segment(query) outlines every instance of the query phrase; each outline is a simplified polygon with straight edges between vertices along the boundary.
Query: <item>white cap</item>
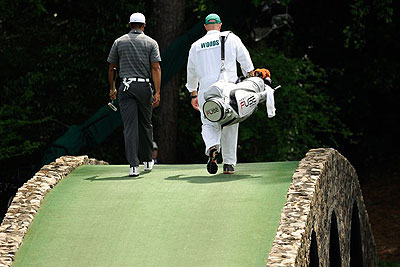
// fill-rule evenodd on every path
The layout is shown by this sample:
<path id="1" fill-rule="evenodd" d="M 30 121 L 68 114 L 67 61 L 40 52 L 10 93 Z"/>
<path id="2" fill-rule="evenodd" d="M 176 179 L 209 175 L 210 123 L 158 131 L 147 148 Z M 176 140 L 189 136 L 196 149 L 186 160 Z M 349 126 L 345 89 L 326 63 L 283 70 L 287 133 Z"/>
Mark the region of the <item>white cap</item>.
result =
<path id="1" fill-rule="evenodd" d="M 133 13 L 130 17 L 130 21 L 128 22 L 133 23 L 146 23 L 145 20 L 145 16 L 141 13 Z"/>

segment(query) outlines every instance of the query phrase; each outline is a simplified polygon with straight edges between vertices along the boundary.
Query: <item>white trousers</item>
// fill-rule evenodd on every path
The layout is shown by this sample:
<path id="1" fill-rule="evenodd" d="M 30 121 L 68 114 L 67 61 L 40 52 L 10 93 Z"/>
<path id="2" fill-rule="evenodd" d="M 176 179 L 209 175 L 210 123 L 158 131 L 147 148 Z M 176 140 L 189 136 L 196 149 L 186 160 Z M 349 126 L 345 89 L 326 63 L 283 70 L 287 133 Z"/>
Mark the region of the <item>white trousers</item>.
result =
<path id="1" fill-rule="evenodd" d="M 208 88 L 216 80 L 208 82 L 201 83 L 199 93 L 198 99 L 201 116 L 202 127 L 202 131 L 201 133 L 206 147 L 205 149 L 205 153 L 208 157 L 209 150 L 211 147 L 216 146 L 218 150 L 222 154 L 223 164 L 236 165 L 237 161 L 237 145 L 239 124 L 230 125 L 222 128 L 219 124 L 215 122 L 211 122 L 204 117 L 203 110 L 203 106 L 205 101 L 204 96 L 205 89 L 203 88 Z"/>

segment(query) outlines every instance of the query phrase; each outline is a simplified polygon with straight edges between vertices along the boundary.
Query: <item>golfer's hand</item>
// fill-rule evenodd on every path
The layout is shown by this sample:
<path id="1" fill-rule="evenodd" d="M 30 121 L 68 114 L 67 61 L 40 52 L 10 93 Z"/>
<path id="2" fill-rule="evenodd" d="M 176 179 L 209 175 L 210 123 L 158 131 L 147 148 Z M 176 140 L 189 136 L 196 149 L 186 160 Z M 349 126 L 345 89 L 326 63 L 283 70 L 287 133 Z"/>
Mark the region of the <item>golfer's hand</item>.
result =
<path id="1" fill-rule="evenodd" d="M 191 99 L 191 104 L 194 109 L 198 111 L 200 111 L 198 103 L 198 97 L 194 98 Z"/>
<path id="2" fill-rule="evenodd" d="M 160 103 L 160 93 L 157 93 L 157 91 L 153 97 L 153 99 L 152 106 L 154 107 L 158 107 Z"/>
<path id="3" fill-rule="evenodd" d="M 117 90 L 115 89 L 110 89 L 110 91 L 109 95 L 111 100 L 115 100 L 117 95 Z"/>

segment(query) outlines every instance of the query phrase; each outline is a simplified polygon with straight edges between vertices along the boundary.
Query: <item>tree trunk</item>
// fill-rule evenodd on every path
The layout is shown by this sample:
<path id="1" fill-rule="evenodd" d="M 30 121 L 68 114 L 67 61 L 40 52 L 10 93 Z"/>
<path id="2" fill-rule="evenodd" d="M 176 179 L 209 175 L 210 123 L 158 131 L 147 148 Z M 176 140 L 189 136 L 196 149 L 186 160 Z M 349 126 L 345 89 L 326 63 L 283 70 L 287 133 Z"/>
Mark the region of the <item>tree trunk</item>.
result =
<path id="1" fill-rule="evenodd" d="M 162 81 L 161 96 L 160 106 L 154 110 L 154 139 L 157 143 L 159 148 L 158 157 L 159 162 L 164 163 L 175 163 L 176 159 L 177 125 L 178 114 L 177 109 L 180 75 L 178 74 L 168 81 Z M 159 44 L 161 53 L 182 33 L 184 17 L 185 0 L 151 0 L 151 7 L 146 9 L 151 11 L 151 31 L 155 39 Z"/>

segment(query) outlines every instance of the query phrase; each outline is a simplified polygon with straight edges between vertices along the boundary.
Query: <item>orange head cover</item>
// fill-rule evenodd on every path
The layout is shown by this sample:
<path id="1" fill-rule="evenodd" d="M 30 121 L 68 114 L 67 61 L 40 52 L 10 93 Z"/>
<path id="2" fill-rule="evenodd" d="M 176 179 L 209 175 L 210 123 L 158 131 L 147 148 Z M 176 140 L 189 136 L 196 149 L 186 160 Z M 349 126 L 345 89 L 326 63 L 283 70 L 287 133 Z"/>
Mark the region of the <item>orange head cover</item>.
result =
<path id="1" fill-rule="evenodd" d="M 255 69 L 254 72 L 254 76 L 262 78 L 263 79 L 272 77 L 271 76 L 270 71 L 267 69 L 264 68 L 260 69 Z"/>

